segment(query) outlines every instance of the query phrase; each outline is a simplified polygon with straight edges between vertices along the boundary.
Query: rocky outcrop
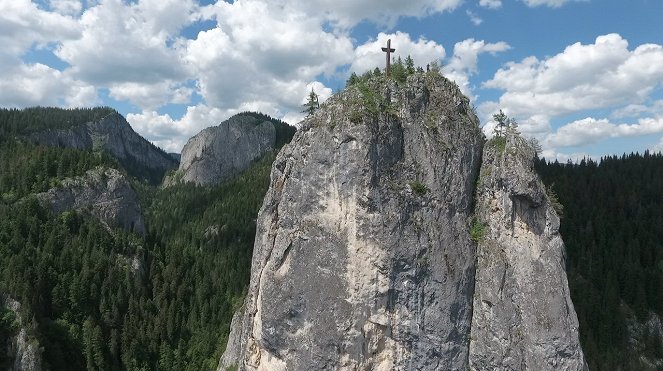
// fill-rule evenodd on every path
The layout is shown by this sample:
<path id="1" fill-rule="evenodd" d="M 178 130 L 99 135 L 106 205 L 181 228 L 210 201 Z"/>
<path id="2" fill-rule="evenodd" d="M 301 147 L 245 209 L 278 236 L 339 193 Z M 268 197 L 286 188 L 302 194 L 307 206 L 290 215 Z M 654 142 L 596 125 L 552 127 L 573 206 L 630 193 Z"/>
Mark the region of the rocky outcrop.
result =
<path id="1" fill-rule="evenodd" d="M 117 113 L 113 113 L 100 120 L 72 127 L 67 129 L 49 130 L 34 133 L 29 136 L 30 140 L 44 145 L 64 147 L 88 150 L 104 150 L 117 159 L 132 175 L 145 179 L 160 182 L 166 171 L 177 167 L 177 161 L 142 137 L 133 130 L 124 117 Z"/>
<path id="2" fill-rule="evenodd" d="M 467 364 L 474 280 L 475 244 L 471 241 L 467 225 L 472 212 L 473 193 L 484 141 L 477 118 L 456 85 L 434 72 L 411 76 L 403 87 L 390 80 L 378 79 L 352 87 L 328 100 L 316 114 L 305 121 L 291 143 L 282 149 L 272 166 L 271 184 L 258 217 L 251 279 L 241 326 L 233 326 L 228 350 L 219 369 L 235 363 L 244 370 L 463 370 Z M 239 335 L 241 348 L 236 358 L 236 339 Z"/>
<path id="3" fill-rule="evenodd" d="M 97 168 L 89 171 L 83 176 L 64 180 L 58 187 L 53 188 L 46 192 L 38 194 L 37 198 L 56 214 L 73 210 L 90 213 L 101 221 L 107 226 L 113 228 L 119 228 L 145 235 L 146 231 L 141 207 L 136 193 L 124 175 L 115 169 Z"/>
<path id="4" fill-rule="evenodd" d="M 0 296 L 0 306 L 8 309 L 16 320 L 17 329 L 15 334 L 8 339 L 0 339 L 0 346 L 7 346 L 6 353 L 10 362 L 7 369 L 9 371 L 42 371 L 42 354 L 43 350 L 36 339 L 29 337 L 27 331 L 20 318 L 21 303 L 7 296 Z"/>
<path id="5" fill-rule="evenodd" d="M 274 123 L 260 119 L 254 115 L 246 114 L 240 114 L 234 116 L 215 127 L 206 128 L 188 141 L 182 151 L 179 169 L 165 180 L 166 186 L 175 184 L 179 182 L 192 183 L 200 185 L 210 185 L 219 183 L 238 174 L 247 168 L 254 161 L 275 148 L 276 134 Z"/>
<path id="6" fill-rule="evenodd" d="M 532 145 L 515 133 L 509 132 L 506 136 L 492 139 L 485 147 L 477 193 L 477 209 L 472 228 L 473 235 L 478 241 L 476 275 L 469 362 L 471 370 L 582 370 L 586 367 L 579 341 L 577 316 L 570 298 L 565 268 L 565 250 L 559 231 L 559 218 L 543 185 L 533 168 L 535 153 Z"/>

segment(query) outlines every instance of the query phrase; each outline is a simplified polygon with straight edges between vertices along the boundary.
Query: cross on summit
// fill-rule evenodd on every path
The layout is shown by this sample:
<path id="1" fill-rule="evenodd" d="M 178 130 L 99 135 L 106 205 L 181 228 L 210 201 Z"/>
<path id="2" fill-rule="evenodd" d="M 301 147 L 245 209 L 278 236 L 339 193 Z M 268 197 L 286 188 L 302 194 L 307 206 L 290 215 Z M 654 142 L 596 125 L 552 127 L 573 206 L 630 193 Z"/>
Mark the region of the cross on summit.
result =
<path id="1" fill-rule="evenodd" d="M 387 39 L 387 46 L 381 48 L 383 52 L 386 52 L 386 75 L 389 76 L 390 74 L 390 67 L 391 53 L 396 51 L 395 50 L 391 48 L 391 39 Z"/>

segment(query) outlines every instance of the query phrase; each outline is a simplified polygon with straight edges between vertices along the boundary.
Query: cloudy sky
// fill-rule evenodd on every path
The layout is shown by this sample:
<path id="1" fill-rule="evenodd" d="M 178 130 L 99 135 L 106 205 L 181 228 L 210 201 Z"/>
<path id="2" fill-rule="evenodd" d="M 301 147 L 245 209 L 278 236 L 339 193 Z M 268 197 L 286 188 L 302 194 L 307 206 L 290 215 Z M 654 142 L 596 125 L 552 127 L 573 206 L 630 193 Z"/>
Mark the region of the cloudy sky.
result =
<path id="1" fill-rule="evenodd" d="M 205 127 L 215 125 L 231 115 L 245 110 L 260 111 L 296 124 L 301 118 L 301 105 L 312 86 L 324 99 L 340 89 L 351 72 L 361 73 L 384 63 L 380 47 L 390 37 L 398 55 L 411 55 L 419 66 L 438 60 L 446 77 L 456 81 L 474 103 L 487 132 L 491 132 L 491 115 L 501 108 L 520 123 L 520 131 L 541 141 L 547 158 L 565 159 L 663 148 L 663 0 L 241 0 L 237 1 L 189 0 L 0 0 L 0 107 L 109 105 L 125 115 L 136 131 L 168 151 L 179 152 L 187 139 Z"/>

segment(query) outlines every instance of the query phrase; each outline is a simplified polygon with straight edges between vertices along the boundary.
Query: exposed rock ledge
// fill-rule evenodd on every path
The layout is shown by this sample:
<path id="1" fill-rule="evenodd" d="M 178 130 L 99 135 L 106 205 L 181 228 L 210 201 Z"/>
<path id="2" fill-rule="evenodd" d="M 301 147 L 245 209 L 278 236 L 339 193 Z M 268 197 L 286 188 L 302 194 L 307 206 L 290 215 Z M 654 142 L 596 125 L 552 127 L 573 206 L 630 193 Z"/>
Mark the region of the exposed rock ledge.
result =
<path id="1" fill-rule="evenodd" d="M 579 341 L 578 322 L 570 296 L 565 267 L 565 250 L 559 231 L 559 219 L 533 166 L 535 151 L 530 143 L 511 131 L 504 137 L 491 139 L 485 147 L 477 194 L 476 219 L 473 226 L 475 234 L 480 241 L 478 247 L 469 363 L 471 370 L 582 370 L 587 368 Z"/>
<path id="2" fill-rule="evenodd" d="M 72 210 L 89 212 L 110 228 L 119 228 L 145 235 L 146 231 L 141 207 L 136 193 L 124 175 L 117 170 L 100 167 L 89 171 L 83 176 L 63 180 L 61 185 L 48 191 L 37 195 L 38 199 L 49 207 L 51 211 L 57 214 Z"/>

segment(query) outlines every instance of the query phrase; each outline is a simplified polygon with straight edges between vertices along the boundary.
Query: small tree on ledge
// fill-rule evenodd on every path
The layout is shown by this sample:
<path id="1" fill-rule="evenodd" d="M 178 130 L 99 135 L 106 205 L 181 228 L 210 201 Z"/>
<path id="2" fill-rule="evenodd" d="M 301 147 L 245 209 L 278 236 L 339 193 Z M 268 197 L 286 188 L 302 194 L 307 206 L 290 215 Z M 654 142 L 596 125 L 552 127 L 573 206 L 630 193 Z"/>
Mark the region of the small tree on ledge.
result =
<path id="1" fill-rule="evenodd" d="M 315 92 L 313 88 L 312 88 L 307 99 L 307 102 L 302 106 L 306 108 L 301 112 L 303 113 L 307 113 L 307 117 L 308 117 L 314 114 L 316 110 L 320 107 L 319 102 L 318 96 Z"/>

